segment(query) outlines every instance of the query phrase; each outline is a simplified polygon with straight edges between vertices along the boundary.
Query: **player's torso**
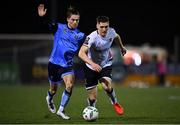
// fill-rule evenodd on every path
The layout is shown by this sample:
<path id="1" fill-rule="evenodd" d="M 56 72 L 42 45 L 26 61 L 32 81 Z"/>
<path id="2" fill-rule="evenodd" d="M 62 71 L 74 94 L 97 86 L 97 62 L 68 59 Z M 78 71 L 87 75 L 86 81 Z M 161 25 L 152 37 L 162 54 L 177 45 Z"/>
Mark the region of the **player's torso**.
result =
<path id="1" fill-rule="evenodd" d="M 113 38 L 106 36 L 108 37 L 102 37 L 98 35 L 97 36 L 94 40 L 94 45 L 93 43 L 91 47 L 94 49 L 94 50 L 98 52 L 99 50 L 99 54 L 100 53 L 104 51 L 108 51 L 110 48 L 111 47 Z"/>
<path id="2" fill-rule="evenodd" d="M 82 39 L 84 38 L 84 33 L 78 31 L 77 29 L 73 30 L 68 28 L 67 25 L 63 24 L 59 24 L 58 29 L 54 37 L 54 45 L 53 50 L 51 54 L 51 61 L 53 58 L 54 63 L 59 64 L 62 66 L 67 67 L 64 65 L 72 65 L 72 61 L 75 54 L 79 48 L 82 43 Z"/>
<path id="3" fill-rule="evenodd" d="M 58 29 L 55 35 L 56 38 L 55 39 L 58 45 L 62 46 L 60 47 L 66 47 L 64 48 L 70 49 L 74 51 L 75 51 L 79 48 L 79 44 L 80 45 L 82 41 L 81 41 L 84 36 L 84 34 L 83 33 L 78 31 L 78 29 L 74 29 L 74 30 L 68 28 L 66 24 L 62 25 L 64 24 L 59 24 Z"/>
<path id="4" fill-rule="evenodd" d="M 94 41 L 90 48 L 88 52 L 88 56 L 95 62 L 103 67 L 107 65 L 111 65 L 112 63 L 112 58 L 111 47 L 114 37 L 114 35 L 110 33 L 106 33 L 108 34 L 104 37 L 101 37 L 99 34 L 95 33 L 94 32 L 94 36 L 92 36 Z"/>

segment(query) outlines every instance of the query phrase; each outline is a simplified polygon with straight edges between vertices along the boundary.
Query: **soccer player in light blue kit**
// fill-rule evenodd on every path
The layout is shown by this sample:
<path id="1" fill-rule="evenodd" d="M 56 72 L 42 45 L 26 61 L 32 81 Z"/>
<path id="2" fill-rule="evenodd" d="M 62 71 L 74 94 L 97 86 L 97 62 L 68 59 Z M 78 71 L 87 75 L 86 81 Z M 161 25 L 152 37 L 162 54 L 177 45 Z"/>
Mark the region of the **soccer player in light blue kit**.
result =
<path id="1" fill-rule="evenodd" d="M 59 116 L 60 116 L 64 119 L 70 119 L 70 118 L 65 112 L 65 108 L 68 103 L 69 100 L 71 95 L 75 78 L 74 72 L 72 68 L 73 64 L 73 58 L 78 51 L 83 42 L 85 38 L 85 35 L 77 29 L 79 23 L 80 15 L 78 11 L 73 8 L 69 8 L 67 12 L 67 24 L 65 24 L 53 22 L 49 25 L 54 34 L 54 41 L 53 50 L 52 50 L 48 65 L 48 76 L 50 84 L 50 88 L 48 92 L 47 93 L 46 99 L 49 110 L 53 113 L 55 113 Z M 62 94 L 60 105 L 58 110 L 56 113 L 56 108 L 53 102 L 53 98 L 57 91 L 58 84 L 64 82 L 65 84 L 65 89 L 63 93 Z M 40 17 L 44 17 L 46 13 L 47 9 L 45 8 L 44 4 L 40 4 L 38 7 L 38 13 Z"/>

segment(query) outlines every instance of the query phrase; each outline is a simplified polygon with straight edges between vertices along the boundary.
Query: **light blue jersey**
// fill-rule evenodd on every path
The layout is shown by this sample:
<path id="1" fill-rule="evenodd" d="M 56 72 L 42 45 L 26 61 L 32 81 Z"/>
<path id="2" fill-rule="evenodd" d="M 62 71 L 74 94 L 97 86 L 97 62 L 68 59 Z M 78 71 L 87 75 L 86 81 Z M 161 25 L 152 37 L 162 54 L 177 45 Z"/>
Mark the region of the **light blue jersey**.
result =
<path id="1" fill-rule="evenodd" d="M 75 54 L 76 54 L 80 47 L 83 43 L 85 36 L 85 34 L 81 32 L 77 29 L 72 29 L 68 28 L 67 24 L 57 23 L 57 30 L 54 36 L 54 42 L 53 49 L 51 53 L 51 55 L 49 61 L 54 64 L 59 65 L 63 67 L 72 67 L 73 63 L 73 58 Z"/>

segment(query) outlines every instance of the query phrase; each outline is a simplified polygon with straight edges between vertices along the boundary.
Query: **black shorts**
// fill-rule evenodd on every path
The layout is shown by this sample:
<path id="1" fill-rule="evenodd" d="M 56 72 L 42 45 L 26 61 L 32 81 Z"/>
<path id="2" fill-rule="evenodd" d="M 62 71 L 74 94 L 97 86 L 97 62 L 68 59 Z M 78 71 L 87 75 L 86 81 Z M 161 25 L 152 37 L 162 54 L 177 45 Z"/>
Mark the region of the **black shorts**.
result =
<path id="1" fill-rule="evenodd" d="M 103 77 L 107 77 L 112 78 L 112 66 L 108 66 L 104 68 L 99 72 L 97 72 L 91 69 L 85 65 L 84 68 L 86 82 L 85 86 L 87 90 L 91 89 L 97 86 L 98 82 L 99 79 Z"/>
<path id="2" fill-rule="evenodd" d="M 59 65 L 54 64 L 50 62 L 48 64 L 48 78 L 50 83 L 55 84 L 61 83 L 63 80 L 62 78 L 66 75 L 73 74 L 74 76 L 74 72 L 72 68 L 73 67 L 70 67 L 66 68 Z"/>

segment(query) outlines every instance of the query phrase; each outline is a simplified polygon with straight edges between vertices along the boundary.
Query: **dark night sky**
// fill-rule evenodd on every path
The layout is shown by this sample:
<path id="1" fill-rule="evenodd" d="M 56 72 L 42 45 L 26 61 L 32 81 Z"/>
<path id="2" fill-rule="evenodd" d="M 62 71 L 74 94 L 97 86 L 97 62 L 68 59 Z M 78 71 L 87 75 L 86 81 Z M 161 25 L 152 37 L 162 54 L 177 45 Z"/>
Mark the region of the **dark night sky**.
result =
<path id="1" fill-rule="evenodd" d="M 79 28 L 87 34 L 94 30 L 95 30 L 95 18 L 99 15 L 106 15 L 110 17 L 110 25 L 115 28 L 122 38 L 125 43 L 129 44 L 140 45 L 144 43 L 148 42 L 152 45 L 160 45 L 166 47 L 170 50 L 170 47 L 172 47 L 172 44 L 167 44 L 167 42 L 172 43 L 175 35 L 180 36 L 180 7 L 178 1 L 166 0 L 161 1 L 155 0 L 146 0 L 142 1 L 138 0 L 106 0 L 106 2 L 103 0 L 93 0 L 89 1 L 83 0 L 50 0 L 52 5 L 54 1 L 56 6 L 50 5 L 48 12 L 55 14 L 50 16 L 56 18 L 62 22 L 65 22 L 65 15 L 66 9 L 70 4 L 74 6 L 80 10 L 81 16 L 80 24 Z M 37 6 L 39 2 L 38 0 L 27 0 L 19 1 L 7 0 L 0 4 L 0 13 L 1 17 L 0 22 L 0 33 L 43 33 L 49 32 L 39 27 L 39 18 L 37 14 Z"/>

